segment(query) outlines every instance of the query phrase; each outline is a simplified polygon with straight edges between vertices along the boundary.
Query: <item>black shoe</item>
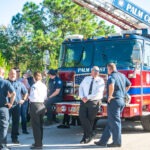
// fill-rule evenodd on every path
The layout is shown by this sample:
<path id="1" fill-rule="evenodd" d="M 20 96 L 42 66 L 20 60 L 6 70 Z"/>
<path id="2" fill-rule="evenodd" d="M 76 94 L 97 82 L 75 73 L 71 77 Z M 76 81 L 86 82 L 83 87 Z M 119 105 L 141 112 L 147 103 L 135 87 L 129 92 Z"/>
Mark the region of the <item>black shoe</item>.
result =
<path id="1" fill-rule="evenodd" d="M 102 147 L 106 147 L 107 145 L 102 143 L 99 141 L 95 142 L 94 143 L 94 144 Z"/>
<path id="2" fill-rule="evenodd" d="M 20 143 L 17 139 L 13 139 L 12 142 L 14 144 L 20 144 Z"/>
<path id="3" fill-rule="evenodd" d="M 31 149 L 43 149 L 43 147 L 41 146 L 37 146 L 33 144 L 32 145 L 30 148 Z"/>
<path id="4" fill-rule="evenodd" d="M 85 139 L 84 136 L 80 142 L 80 144 L 85 144 Z"/>
<path id="5" fill-rule="evenodd" d="M 121 147 L 121 144 L 117 144 L 111 143 L 112 144 L 107 144 L 107 147 Z"/>
<path id="6" fill-rule="evenodd" d="M 89 138 L 85 138 L 85 142 L 84 143 L 86 144 L 91 142 L 92 141 L 92 137 L 87 137 Z"/>
<path id="7" fill-rule="evenodd" d="M 63 124 L 59 125 L 58 124 L 57 128 L 70 128 L 70 125 L 66 125 Z"/>
<path id="8" fill-rule="evenodd" d="M 28 131 L 24 131 L 21 133 L 25 134 L 29 134 L 29 132 Z"/>
<path id="9" fill-rule="evenodd" d="M 34 143 L 30 146 L 39 147 L 44 147 L 42 146 L 38 146 Z"/>

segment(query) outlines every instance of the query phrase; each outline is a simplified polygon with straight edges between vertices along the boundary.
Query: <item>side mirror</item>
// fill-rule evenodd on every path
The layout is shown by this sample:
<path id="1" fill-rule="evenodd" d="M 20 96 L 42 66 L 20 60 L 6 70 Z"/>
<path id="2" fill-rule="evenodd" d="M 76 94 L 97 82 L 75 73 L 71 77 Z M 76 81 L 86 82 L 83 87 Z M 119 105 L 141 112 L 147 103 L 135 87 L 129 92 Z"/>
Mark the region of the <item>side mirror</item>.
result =
<path id="1" fill-rule="evenodd" d="M 135 63 L 137 65 L 142 63 L 142 52 L 140 47 L 139 44 L 136 44 L 133 48 L 132 55 L 131 56 L 133 63 Z"/>
<path id="2" fill-rule="evenodd" d="M 150 56 L 147 56 L 148 62 L 148 66 L 150 66 Z"/>

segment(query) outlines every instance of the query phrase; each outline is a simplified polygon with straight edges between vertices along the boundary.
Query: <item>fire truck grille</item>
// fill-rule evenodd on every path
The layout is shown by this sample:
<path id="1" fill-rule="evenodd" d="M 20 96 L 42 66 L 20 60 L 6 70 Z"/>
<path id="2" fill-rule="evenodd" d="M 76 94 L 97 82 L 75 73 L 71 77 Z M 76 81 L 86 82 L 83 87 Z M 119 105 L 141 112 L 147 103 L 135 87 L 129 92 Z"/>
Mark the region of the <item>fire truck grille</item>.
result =
<path id="1" fill-rule="evenodd" d="M 75 75 L 74 84 L 75 86 L 79 86 L 82 81 L 85 77 L 90 75 L 90 73 L 85 73 L 87 74 L 79 74 Z M 100 74 L 100 78 L 101 76 L 104 80 L 106 84 L 106 82 L 108 77 L 106 74 Z"/>
<path id="2" fill-rule="evenodd" d="M 75 80 L 74 81 L 76 86 L 79 85 L 80 85 L 80 84 L 85 77 L 91 75 L 89 73 L 87 74 L 81 74 L 75 75 Z"/>

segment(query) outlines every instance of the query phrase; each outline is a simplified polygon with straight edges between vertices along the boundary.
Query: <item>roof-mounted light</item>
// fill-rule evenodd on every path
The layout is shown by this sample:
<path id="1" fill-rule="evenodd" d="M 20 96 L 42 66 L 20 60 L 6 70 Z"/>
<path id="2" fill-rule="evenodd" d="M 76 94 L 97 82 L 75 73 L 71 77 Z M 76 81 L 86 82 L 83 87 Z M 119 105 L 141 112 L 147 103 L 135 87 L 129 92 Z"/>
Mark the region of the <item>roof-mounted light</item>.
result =
<path id="1" fill-rule="evenodd" d="M 123 29 L 122 34 L 133 34 L 142 35 L 142 30 L 124 30 Z"/>
<path id="2" fill-rule="evenodd" d="M 122 33 L 112 33 L 107 35 L 110 37 L 118 37 L 122 36 Z"/>
<path id="3" fill-rule="evenodd" d="M 76 40 L 77 39 L 82 40 L 83 39 L 83 35 L 75 34 L 73 35 L 67 35 L 65 38 L 65 40 L 69 39 L 72 40 Z"/>

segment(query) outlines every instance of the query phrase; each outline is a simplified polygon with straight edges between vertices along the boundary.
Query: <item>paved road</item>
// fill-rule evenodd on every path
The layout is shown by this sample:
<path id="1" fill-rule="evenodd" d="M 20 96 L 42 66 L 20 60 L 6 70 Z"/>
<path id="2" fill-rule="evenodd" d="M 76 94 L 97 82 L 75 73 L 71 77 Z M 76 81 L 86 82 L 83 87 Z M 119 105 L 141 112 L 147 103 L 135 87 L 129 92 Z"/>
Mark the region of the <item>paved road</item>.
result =
<path id="1" fill-rule="evenodd" d="M 123 144 L 121 148 L 101 148 L 93 144 L 94 141 L 98 140 L 98 136 L 99 138 L 102 132 L 102 130 L 100 127 L 97 131 L 96 130 L 97 134 L 94 140 L 89 144 L 83 145 L 84 144 L 79 144 L 79 142 L 81 139 L 82 135 L 82 131 L 81 127 L 77 126 L 71 126 L 71 128 L 69 129 L 57 129 L 57 125 L 53 125 L 48 127 L 44 127 L 44 141 L 43 139 L 44 146 L 43 150 L 72 150 L 78 149 L 83 150 L 99 150 L 97 149 L 106 150 L 150 150 L 150 133 L 144 132 L 142 128 L 139 123 L 135 123 L 128 122 L 124 123 L 123 124 L 123 135 L 122 133 Z M 27 135 L 20 134 L 19 138 L 21 145 L 15 145 L 11 144 L 10 136 L 10 133 L 8 136 L 8 143 L 10 143 L 9 146 L 13 147 L 12 148 L 12 150 L 29 150 L 30 148 L 30 146 L 33 142 L 32 130 L 30 128 L 30 133 L 31 134 Z M 108 141 L 111 142 L 111 141 L 112 140 Z"/>

